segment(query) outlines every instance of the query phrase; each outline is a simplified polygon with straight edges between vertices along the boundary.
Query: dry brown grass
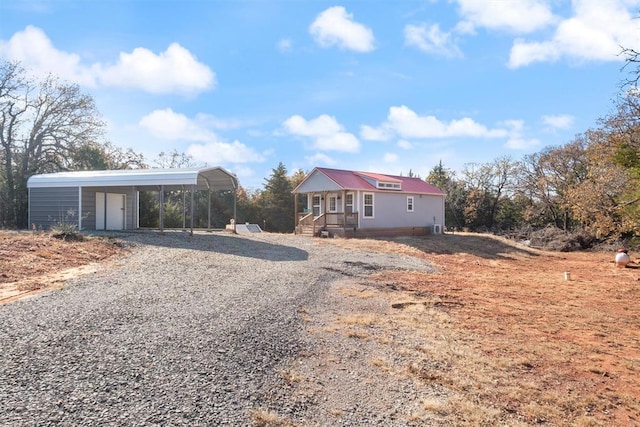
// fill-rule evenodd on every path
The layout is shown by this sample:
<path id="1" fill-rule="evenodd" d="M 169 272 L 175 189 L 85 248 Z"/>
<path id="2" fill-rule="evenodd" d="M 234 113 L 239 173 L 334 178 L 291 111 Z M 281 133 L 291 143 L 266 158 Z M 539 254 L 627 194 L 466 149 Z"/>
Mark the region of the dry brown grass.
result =
<path id="1" fill-rule="evenodd" d="M 76 275 L 91 271 L 87 266 L 110 258 L 122 252 L 123 248 L 108 239 L 90 238 L 79 241 L 64 240 L 53 238 L 49 233 L 20 232 L 0 231 L 0 303 L 9 302 L 39 290 L 57 286 L 62 282 Z"/>
<path id="2" fill-rule="evenodd" d="M 250 411 L 250 418 L 253 426 L 260 427 L 295 427 L 296 425 L 291 422 L 274 411 L 270 411 L 265 409 L 259 408 Z"/>
<path id="3" fill-rule="evenodd" d="M 386 297 L 390 307 L 388 315 L 368 317 L 363 313 L 341 316 L 341 322 L 385 329 L 387 340 L 376 340 L 391 347 L 410 361 L 398 374 L 418 379 L 425 384 L 444 386 L 449 394 L 446 400 L 426 401 L 423 415 L 428 419 L 429 412 L 443 414 L 454 425 L 640 425 L 640 268 L 615 269 L 612 253 L 551 253 L 520 247 L 506 240 L 482 235 L 445 235 L 387 241 L 369 240 L 336 240 L 330 243 L 361 250 L 399 252 L 428 259 L 438 267 L 438 274 L 395 271 L 379 272 L 362 288 L 345 288 L 340 292 L 350 298 Z M 564 281 L 564 271 L 571 272 L 571 281 Z M 380 369 L 388 370 L 380 361 Z"/>

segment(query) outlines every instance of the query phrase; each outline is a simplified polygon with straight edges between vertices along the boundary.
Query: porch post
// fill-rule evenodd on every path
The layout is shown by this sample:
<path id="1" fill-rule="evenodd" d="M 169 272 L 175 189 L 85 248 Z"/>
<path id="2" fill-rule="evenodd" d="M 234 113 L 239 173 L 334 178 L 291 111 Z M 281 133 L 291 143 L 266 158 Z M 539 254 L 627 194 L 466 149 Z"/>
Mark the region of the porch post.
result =
<path id="1" fill-rule="evenodd" d="M 345 190 L 343 190 L 342 199 L 342 205 L 343 223 L 342 225 L 343 229 L 346 229 L 346 214 L 347 216 L 346 209 L 346 197 L 347 191 Z"/>
<path id="2" fill-rule="evenodd" d="M 298 218 L 298 196 L 295 192 L 294 195 L 294 234 L 295 234 L 297 230 L 297 226 L 299 225 Z"/>

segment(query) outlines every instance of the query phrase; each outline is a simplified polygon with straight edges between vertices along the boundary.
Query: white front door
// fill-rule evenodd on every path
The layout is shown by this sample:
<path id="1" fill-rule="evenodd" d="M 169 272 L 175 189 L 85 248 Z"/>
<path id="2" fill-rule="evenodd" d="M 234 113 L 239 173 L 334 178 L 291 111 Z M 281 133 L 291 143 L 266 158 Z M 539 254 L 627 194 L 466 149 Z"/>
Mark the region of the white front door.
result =
<path id="1" fill-rule="evenodd" d="M 107 201 L 106 213 L 107 217 L 106 226 L 106 230 L 123 230 L 125 226 L 125 217 L 126 195 L 123 194 L 107 193 Z M 96 192 L 96 230 L 105 230 L 105 202 L 104 193 L 100 192 Z"/>

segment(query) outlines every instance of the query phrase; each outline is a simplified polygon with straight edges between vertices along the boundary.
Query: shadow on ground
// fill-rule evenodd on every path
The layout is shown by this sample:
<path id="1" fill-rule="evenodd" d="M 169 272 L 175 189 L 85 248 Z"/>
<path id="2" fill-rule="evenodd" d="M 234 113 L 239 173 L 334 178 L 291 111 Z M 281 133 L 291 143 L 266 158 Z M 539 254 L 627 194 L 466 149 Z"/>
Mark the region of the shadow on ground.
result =
<path id="1" fill-rule="evenodd" d="M 422 237 L 400 237 L 389 240 L 404 244 L 415 248 L 427 254 L 437 254 L 441 255 L 465 253 L 488 259 L 498 259 L 510 257 L 514 255 L 539 256 L 541 251 L 527 247 L 500 237 L 484 234 L 461 233 L 457 234 L 430 235 Z"/>
<path id="2" fill-rule="evenodd" d="M 139 243 L 149 245 L 205 251 L 278 262 L 287 261 L 304 261 L 308 259 L 308 252 L 295 247 L 271 243 L 253 239 L 238 235 L 233 235 L 221 232 L 207 233 L 194 233 L 192 236 L 189 232 L 171 231 L 164 232 L 144 231 L 145 232 L 126 233 L 100 234 L 104 236 L 116 238 L 124 242 Z"/>

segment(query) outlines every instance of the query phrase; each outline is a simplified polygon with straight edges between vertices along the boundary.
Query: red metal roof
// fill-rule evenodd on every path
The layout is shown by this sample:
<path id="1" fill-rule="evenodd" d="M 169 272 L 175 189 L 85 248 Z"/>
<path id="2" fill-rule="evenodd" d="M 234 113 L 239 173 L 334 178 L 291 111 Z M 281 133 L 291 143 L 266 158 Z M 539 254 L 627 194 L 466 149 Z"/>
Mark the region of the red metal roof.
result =
<path id="1" fill-rule="evenodd" d="M 444 195 L 443 191 L 419 178 L 407 177 L 365 172 L 352 171 L 317 167 L 316 170 L 324 174 L 345 190 L 367 190 L 390 191 L 409 193 L 418 193 L 425 194 Z M 401 190 L 379 189 L 367 182 L 363 177 L 371 178 L 377 181 L 388 182 L 396 182 L 401 184 Z"/>

